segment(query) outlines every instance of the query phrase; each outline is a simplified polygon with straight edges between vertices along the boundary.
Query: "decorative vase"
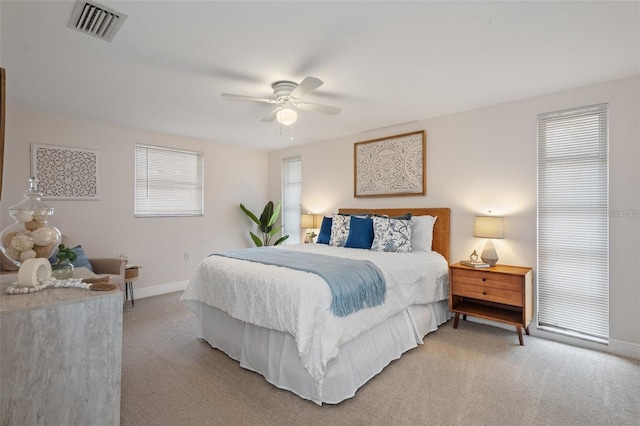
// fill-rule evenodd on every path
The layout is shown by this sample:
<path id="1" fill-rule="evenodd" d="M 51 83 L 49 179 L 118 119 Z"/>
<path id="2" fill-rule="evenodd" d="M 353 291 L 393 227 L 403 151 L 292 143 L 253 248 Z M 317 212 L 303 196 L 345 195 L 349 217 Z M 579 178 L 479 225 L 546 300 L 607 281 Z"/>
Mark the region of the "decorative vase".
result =
<path id="1" fill-rule="evenodd" d="M 15 222 L 0 232 L 0 251 L 19 268 L 25 260 L 32 258 L 43 258 L 47 259 L 55 253 L 61 240 L 61 234 L 57 228 L 47 223 L 48 218 L 53 215 L 54 210 L 41 201 L 42 193 L 37 190 L 37 179 L 31 177 L 29 188 L 24 194 L 25 199 L 18 204 L 9 207 L 9 213 Z"/>
<path id="2" fill-rule="evenodd" d="M 51 276 L 59 280 L 73 278 L 74 270 L 74 266 L 70 262 L 66 261 L 65 262 L 61 262 L 52 266 Z"/>

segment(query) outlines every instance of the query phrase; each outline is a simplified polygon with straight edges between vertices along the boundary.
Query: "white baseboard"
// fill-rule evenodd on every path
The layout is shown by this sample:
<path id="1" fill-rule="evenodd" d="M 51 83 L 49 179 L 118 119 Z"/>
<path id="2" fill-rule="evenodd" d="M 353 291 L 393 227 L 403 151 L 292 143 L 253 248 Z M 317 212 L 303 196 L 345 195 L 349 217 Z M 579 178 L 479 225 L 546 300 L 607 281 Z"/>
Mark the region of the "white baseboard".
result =
<path id="1" fill-rule="evenodd" d="M 637 344 L 629 342 L 611 339 L 610 338 L 609 344 L 611 352 L 621 356 L 635 359 L 640 360 L 640 344 Z"/>
<path id="2" fill-rule="evenodd" d="M 187 287 L 188 281 L 182 281 L 178 282 L 170 283 L 155 286 L 139 288 L 135 288 L 135 282 L 134 285 L 134 298 L 139 299 L 173 292 L 182 291 Z"/>
<path id="3" fill-rule="evenodd" d="M 571 345 L 613 354 L 619 356 L 640 360 L 640 344 L 613 339 L 609 339 L 608 345 L 597 343 L 536 328 L 535 324 L 532 322 L 529 327 L 530 332 L 532 336 L 548 339 Z M 470 316 L 466 320 L 474 322 L 485 324 L 509 330 L 515 330 L 514 326 Z M 525 346 L 526 344 L 526 335 L 525 337 Z"/>
<path id="4" fill-rule="evenodd" d="M 640 360 L 640 345 L 635 343 L 611 339 L 610 338 L 608 344 L 603 344 L 544 330 L 540 329 L 536 329 L 534 325 L 530 325 L 531 335 L 552 340 L 571 345 L 608 353 L 619 356 L 636 359 Z"/>

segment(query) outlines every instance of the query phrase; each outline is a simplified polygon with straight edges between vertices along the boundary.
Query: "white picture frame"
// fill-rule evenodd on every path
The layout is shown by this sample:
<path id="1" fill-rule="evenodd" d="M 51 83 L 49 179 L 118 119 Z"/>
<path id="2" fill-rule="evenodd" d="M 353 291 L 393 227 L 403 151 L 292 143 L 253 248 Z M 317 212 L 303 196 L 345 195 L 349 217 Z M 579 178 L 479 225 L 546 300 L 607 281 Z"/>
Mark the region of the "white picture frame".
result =
<path id="1" fill-rule="evenodd" d="M 43 199 L 54 200 L 100 200 L 100 152 L 95 150 L 72 147 L 31 143 L 31 176 L 36 178 L 38 182 L 38 188 L 43 194 Z"/>

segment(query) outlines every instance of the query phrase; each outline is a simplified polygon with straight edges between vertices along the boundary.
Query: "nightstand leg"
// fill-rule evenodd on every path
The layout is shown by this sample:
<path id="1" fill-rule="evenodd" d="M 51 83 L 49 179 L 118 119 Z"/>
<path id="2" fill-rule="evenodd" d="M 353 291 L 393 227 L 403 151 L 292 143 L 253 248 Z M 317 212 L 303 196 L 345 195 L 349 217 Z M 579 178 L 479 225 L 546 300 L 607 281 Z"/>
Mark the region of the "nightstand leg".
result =
<path id="1" fill-rule="evenodd" d="M 525 328 L 526 335 L 530 335 L 528 327 Z"/>
<path id="2" fill-rule="evenodd" d="M 131 302 L 132 302 L 132 307 L 134 307 L 134 295 L 133 286 L 133 282 L 128 282 L 129 289 Z"/>
<path id="3" fill-rule="evenodd" d="M 522 331 L 522 328 L 518 326 L 516 326 L 516 329 L 518 334 L 519 342 L 521 346 L 524 346 Z"/>
<path id="4" fill-rule="evenodd" d="M 460 314 L 457 312 L 455 313 L 454 322 L 454 329 L 457 329 L 458 325 L 459 317 Z"/>
<path id="5" fill-rule="evenodd" d="M 463 314 L 463 320 L 466 321 L 467 319 L 467 315 L 465 314 Z"/>

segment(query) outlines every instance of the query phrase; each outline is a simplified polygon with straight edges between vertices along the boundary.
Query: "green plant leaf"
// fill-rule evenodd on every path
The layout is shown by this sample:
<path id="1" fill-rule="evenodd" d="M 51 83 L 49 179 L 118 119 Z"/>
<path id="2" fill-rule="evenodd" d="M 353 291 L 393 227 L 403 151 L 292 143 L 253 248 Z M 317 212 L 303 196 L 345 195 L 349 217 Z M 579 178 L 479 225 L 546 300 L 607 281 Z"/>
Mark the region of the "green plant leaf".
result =
<path id="1" fill-rule="evenodd" d="M 277 240 L 274 244 L 274 246 L 277 245 L 281 244 L 283 242 L 287 239 L 288 239 L 289 235 L 286 235 Z"/>
<path id="2" fill-rule="evenodd" d="M 242 204 L 240 204 L 240 207 L 245 214 L 249 217 L 250 217 L 253 222 L 255 222 L 259 227 L 261 224 L 256 215 L 249 210 Z"/>
<path id="3" fill-rule="evenodd" d="M 280 213 L 281 207 L 281 205 L 279 201 L 278 203 L 274 210 L 270 219 L 269 220 L 268 226 L 272 226 L 277 220 Z"/>
<path id="4" fill-rule="evenodd" d="M 280 227 L 272 229 L 269 233 L 270 238 L 271 237 L 273 236 L 283 228 L 283 226 L 280 226 Z"/>
<path id="5" fill-rule="evenodd" d="M 263 243 L 261 239 L 256 235 L 252 232 L 250 232 L 251 237 L 253 240 L 256 246 L 259 247 L 263 246 Z"/>
<path id="6" fill-rule="evenodd" d="M 272 201 L 269 201 L 265 206 L 265 207 L 260 218 L 260 230 L 263 232 L 269 232 L 271 229 L 271 218 L 273 214 L 274 210 L 274 205 Z"/>

